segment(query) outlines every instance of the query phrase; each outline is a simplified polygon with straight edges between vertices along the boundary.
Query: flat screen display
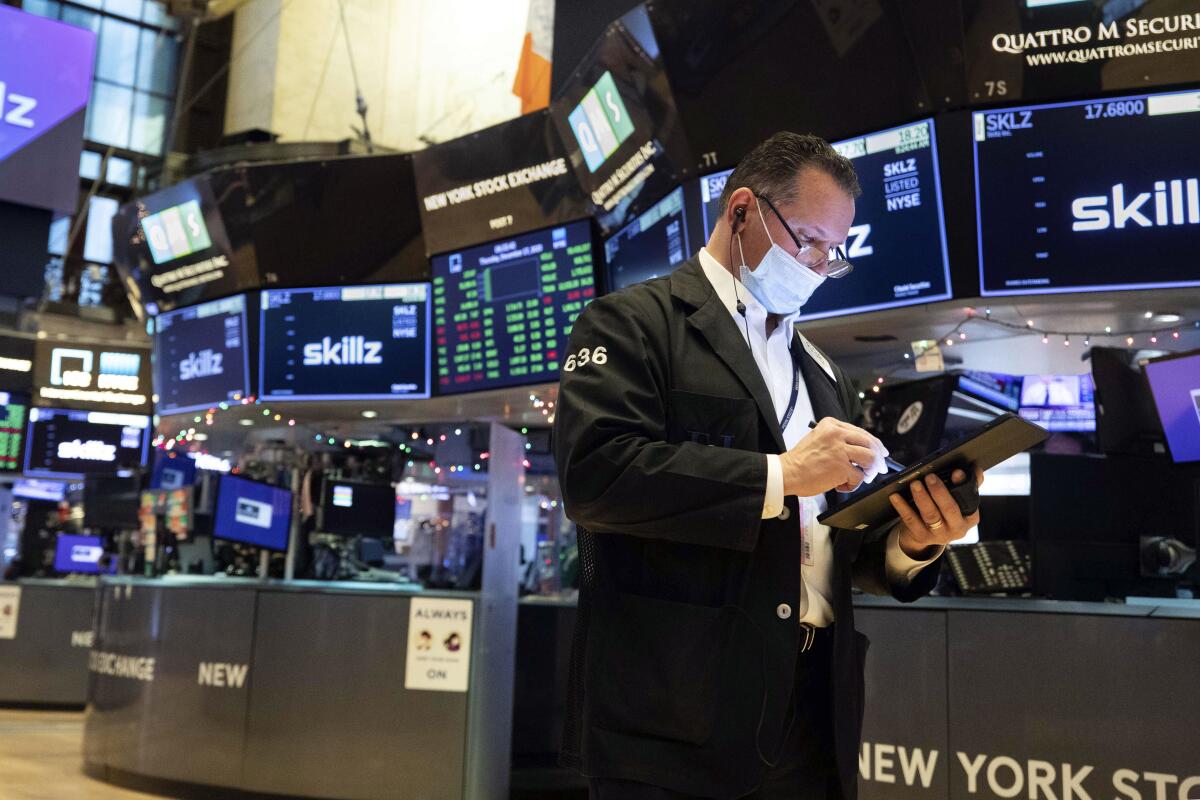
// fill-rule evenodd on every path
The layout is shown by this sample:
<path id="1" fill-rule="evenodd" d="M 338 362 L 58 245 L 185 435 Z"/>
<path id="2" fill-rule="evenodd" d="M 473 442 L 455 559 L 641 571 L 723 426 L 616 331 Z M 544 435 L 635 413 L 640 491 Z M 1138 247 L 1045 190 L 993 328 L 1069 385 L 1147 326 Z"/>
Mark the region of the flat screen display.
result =
<path id="1" fill-rule="evenodd" d="M 610 24 L 562 84 L 550 106 L 551 115 L 581 188 L 591 198 L 594 218 L 604 234 L 611 234 L 672 189 L 693 162 L 687 138 L 679 119 L 654 30 L 645 6 L 638 6 Z"/>
<path id="2" fill-rule="evenodd" d="M 931 119 L 832 144 L 836 150 L 853 162 L 863 193 L 856 201 L 855 224 L 851 227 L 843 250 L 856 269 L 843 279 L 825 281 L 804 307 L 801 319 L 814 319 L 950 299 L 951 292 L 936 138 Z"/>
<path id="3" fill-rule="evenodd" d="M 138 477 L 88 476 L 85 480 L 82 500 L 84 513 L 83 520 L 85 526 L 96 529 L 136 529 L 138 525 L 139 481 Z"/>
<path id="4" fill-rule="evenodd" d="M 190 453 L 186 455 L 158 450 L 156 457 L 150 483 L 151 488 L 160 489 L 175 489 L 194 485 L 196 481 L 197 463 Z"/>
<path id="5" fill-rule="evenodd" d="M 20 470 L 22 462 L 23 445 L 25 437 L 26 419 L 29 409 L 28 397 L 0 391 L 0 473 Z"/>
<path id="6" fill-rule="evenodd" d="M 679 187 L 604 242 L 609 289 L 613 291 L 669 273 L 690 256 L 683 187 Z"/>
<path id="7" fill-rule="evenodd" d="M 396 516 L 396 491 L 390 484 L 373 484 L 345 481 L 325 480 L 321 528 L 322 532 L 351 536 L 358 535 L 376 538 L 393 539 Z"/>
<path id="8" fill-rule="evenodd" d="M 96 44 L 96 34 L 77 25 L 66 24 L 4 5 L 0 7 L 0 201 L 73 212 L 79 201 L 79 165 L 87 106 L 91 93 Z"/>
<path id="9" fill-rule="evenodd" d="M 190 178 L 121 206 L 113 219 L 113 261 L 124 278 L 137 284 L 139 292 L 131 297 L 135 311 L 153 316 L 160 312 L 249 289 L 259 284 L 253 250 L 235 252 L 220 213 L 211 182 L 213 176 L 206 174 Z M 260 201 L 255 210 L 262 214 L 264 206 Z"/>
<path id="10" fill-rule="evenodd" d="M 1021 388 L 1020 416 L 1053 432 L 1089 432 L 1095 430 L 1096 422 L 1093 381 L 1089 374 L 1077 375 L 1030 375 L 1023 378 Z"/>
<path id="11" fill-rule="evenodd" d="M 1200 274 L 1195 265 L 1195 241 L 1200 232 L 1200 152 L 1195 145 L 1200 116 L 1200 91 L 1184 92 L 1022 107 L 973 113 L 981 286 L 984 296 L 1189 286 L 1200 285 Z"/>
<path id="12" fill-rule="evenodd" d="M 124 413 L 149 414 L 152 409 L 151 398 L 152 390 L 151 349 L 108 344 L 100 346 L 77 342 L 62 344 L 53 339 L 39 339 L 36 344 L 34 369 L 35 401 L 38 405 L 78 409 L 91 409 Z"/>
<path id="13" fill-rule="evenodd" d="M 224 401 L 237 401 L 251 394 L 246 336 L 246 298 L 241 295 L 160 314 L 155 321 L 155 385 L 158 398 L 157 410 L 162 415 L 208 408 Z"/>
<path id="14" fill-rule="evenodd" d="M 17 480 L 13 487 L 12 493 L 14 497 L 36 500 L 42 500 L 52 502 L 60 502 L 66 499 L 67 486 L 65 482 L 29 478 Z"/>
<path id="15" fill-rule="evenodd" d="M 81 477 L 85 475 L 111 475 L 127 473 L 145 464 L 149 442 L 150 417 L 137 415 L 57 409 L 34 408 L 30 410 L 24 471 L 26 475 L 40 477 Z"/>
<path id="16" fill-rule="evenodd" d="M 590 222 L 585 220 L 538 231 L 432 258 L 434 317 L 439 393 L 458 393 L 557 380 L 559 361 L 576 317 L 595 296 Z"/>
<path id="17" fill-rule="evenodd" d="M 1172 458 L 1177 463 L 1200 461 L 1200 350 L 1186 354 L 1153 360 L 1145 364 L 1144 368 Z"/>
<path id="18" fill-rule="evenodd" d="M 214 518 L 213 537 L 273 550 L 286 551 L 288 543 L 292 505 L 292 496 L 289 490 L 231 475 L 222 475 L 220 483 Z"/>
<path id="19" fill-rule="evenodd" d="M 960 375 L 958 389 L 967 394 L 993 404 L 1014 413 L 1020 408 L 1022 396 L 1022 379 L 1018 376 L 979 371 L 967 371 Z"/>
<path id="20" fill-rule="evenodd" d="M 728 169 L 700 177 L 700 181 L 702 220 L 704 241 L 707 242 L 718 221 L 720 213 L 719 207 L 720 199 L 728 179 L 733 170 Z"/>
<path id="21" fill-rule="evenodd" d="M 103 543 L 101 537 L 80 535 L 58 534 L 56 542 L 54 568 L 58 573 L 74 573 L 97 574 L 101 572 L 99 561 L 104 553 Z M 116 573 L 116 562 L 114 559 L 107 572 Z"/>
<path id="22" fill-rule="evenodd" d="M 429 284 L 421 283 L 262 291 L 261 299 L 260 397 L 265 400 L 390 399 L 429 398 Z"/>

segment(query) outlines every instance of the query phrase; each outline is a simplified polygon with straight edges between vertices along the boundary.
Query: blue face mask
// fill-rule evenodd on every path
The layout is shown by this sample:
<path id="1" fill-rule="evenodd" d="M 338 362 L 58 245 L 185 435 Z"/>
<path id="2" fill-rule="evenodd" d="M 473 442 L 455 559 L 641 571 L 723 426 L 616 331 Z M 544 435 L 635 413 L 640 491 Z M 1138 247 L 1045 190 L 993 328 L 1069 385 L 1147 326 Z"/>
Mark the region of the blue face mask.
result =
<path id="1" fill-rule="evenodd" d="M 801 264 L 771 238 L 762 214 L 761 204 L 757 204 L 760 220 L 773 245 L 762 258 L 756 268 L 752 270 L 745 264 L 744 253 L 740 270 L 741 281 L 750 292 L 770 313 L 786 315 L 799 311 L 826 278 L 813 270 Z M 738 234 L 739 253 L 742 253 L 741 238 Z"/>

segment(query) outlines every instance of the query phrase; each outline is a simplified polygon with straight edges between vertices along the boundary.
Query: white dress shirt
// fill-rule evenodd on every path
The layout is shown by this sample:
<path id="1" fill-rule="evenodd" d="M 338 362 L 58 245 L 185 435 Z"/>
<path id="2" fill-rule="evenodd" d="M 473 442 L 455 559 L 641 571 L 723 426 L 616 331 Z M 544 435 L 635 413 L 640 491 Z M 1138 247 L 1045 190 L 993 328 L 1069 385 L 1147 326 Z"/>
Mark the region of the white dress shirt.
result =
<path id="1" fill-rule="evenodd" d="M 795 378 L 791 349 L 795 340 L 794 325 L 799 312 L 781 318 L 768 337 L 766 331 L 767 311 L 763 305 L 703 247 L 698 255 L 705 274 L 729 312 L 743 337 L 748 337 L 748 345 L 770 393 L 779 422 L 786 412 Z M 833 552 L 829 528 L 817 522 L 816 517 L 828 508 L 824 495 L 800 499 L 802 519 L 797 520 L 797 535 L 801 535 L 801 526 L 806 524 L 811 532 L 810 555 L 811 566 L 801 563 L 801 594 L 797 620 L 819 627 L 826 627 L 834 622 L 832 599 Z M 941 549 L 928 561 L 913 560 L 900 549 L 898 532 L 894 529 L 888 538 L 885 563 L 888 579 L 894 585 L 903 586 L 941 554 Z M 764 491 L 763 519 L 778 517 L 785 511 L 782 468 L 778 454 L 767 454 L 767 484 Z M 815 417 L 802 375 L 795 411 L 783 433 L 784 443 L 790 451 L 809 431 L 809 424 Z M 736 309 L 739 297 L 746 309 L 745 319 Z"/>

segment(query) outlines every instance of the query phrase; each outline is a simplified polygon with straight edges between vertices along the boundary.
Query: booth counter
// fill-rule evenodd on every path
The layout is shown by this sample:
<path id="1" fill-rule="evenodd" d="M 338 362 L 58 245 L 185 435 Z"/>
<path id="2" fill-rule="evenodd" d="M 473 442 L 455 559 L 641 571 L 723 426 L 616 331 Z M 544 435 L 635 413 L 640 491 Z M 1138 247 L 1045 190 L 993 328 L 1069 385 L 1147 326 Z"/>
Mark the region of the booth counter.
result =
<path id="1" fill-rule="evenodd" d="M 486 786 L 490 761 L 508 758 L 508 733 L 489 731 L 487 666 L 479 620 L 479 593 L 428 592 L 389 585 L 305 582 L 281 583 L 192 578 L 154 580 L 104 577 L 97 594 L 95 641 L 89 660 L 90 680 L 84 742 L 85 767 L 93 776 L 121 783 L 166 781 L 303 797 L 344 798 L 417 797 L 435 799 L 491 797 Z M 410 653 L 410 619 L 417 624 Z"/>
<path id="2" fill-rule="evenodd" d="M 1200 797 L 1200 750 L 1194 733 L 1200 716 L 1200 601 L 1147 600 L 1142 605 L 989 598 L 926 598 L 907 606 L 889 598 L 855 597 L 855 626 L 872 640 L 866 663 L 866 709 L 860 763 L 860 800 L 998 800 L 1016 798 L 1051 800 L 1194 800 Z M 528 597 L 521 602 L 514 728 L 514 755 L 529 758 L 540 749 L 556 746 L 561 730 L 574 613 L 573 603 Z"/>
<path id="3" fill-rule="evenodd" d="M 0 672 L 0 704 L 30 706 L 83 706 L 87 698 L 87 673 L 88 651 L 92 643 L 93 605 L 96 585 L 94 580 L 24 579 L 16 583 L 0 585 Z"/>

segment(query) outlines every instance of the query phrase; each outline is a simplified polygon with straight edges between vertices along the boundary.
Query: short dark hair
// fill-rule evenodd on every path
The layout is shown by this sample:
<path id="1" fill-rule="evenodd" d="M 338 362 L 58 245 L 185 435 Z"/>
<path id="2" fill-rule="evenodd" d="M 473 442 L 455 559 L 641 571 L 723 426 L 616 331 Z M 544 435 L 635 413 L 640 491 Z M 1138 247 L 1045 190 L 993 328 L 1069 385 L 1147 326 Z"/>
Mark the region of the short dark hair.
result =
<path id="1" fill-rule="evenodd" d="M 862 193 L 852 161 L 837 152 L 826 140 L 813 135 L 783 131 L 775 134 L 757 146 L 741 160 L 728 178 L 720 198 L 719 208 L 721 213 L 725 212 L 732 192 L 741 187 L 746 187 L 778 204 L 788 203 L 795 199 L 796 188 L 795 179 L 801 170 L 807 167 L 814 167 L 827 173 L 850 197 L 855 198 Z"/>

